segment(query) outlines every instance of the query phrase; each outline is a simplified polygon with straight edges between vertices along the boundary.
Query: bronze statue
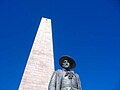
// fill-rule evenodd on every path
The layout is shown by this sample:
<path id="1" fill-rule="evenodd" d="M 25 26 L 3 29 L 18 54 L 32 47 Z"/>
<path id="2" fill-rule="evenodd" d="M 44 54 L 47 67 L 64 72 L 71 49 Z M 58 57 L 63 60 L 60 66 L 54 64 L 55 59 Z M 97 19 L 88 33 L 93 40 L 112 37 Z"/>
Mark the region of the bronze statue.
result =
<path id="1" fill-rule="evenodd" d="M 48 90 L 82 90 L 81 87 L 81 83 L 79 77 L 79 75 L 73 71 L 71 69 L 75 67 L 76 65 L 75 61 L 70 57 L 68 56 L 62 56 L 59 61 L 60 66 L 64 69 L 62 70 L 58 69 L 58 70 L 54 72 L 51 78 L 48 88 Z"/>

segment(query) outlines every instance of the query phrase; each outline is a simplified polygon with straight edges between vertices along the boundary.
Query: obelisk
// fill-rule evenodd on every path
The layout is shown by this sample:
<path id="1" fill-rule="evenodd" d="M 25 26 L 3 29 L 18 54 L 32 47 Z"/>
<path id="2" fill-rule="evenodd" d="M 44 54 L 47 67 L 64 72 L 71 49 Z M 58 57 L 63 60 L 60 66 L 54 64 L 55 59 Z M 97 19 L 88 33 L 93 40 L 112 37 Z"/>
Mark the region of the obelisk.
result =
<path id="1" fill-rule="evenodd" d="M 25 68 L 21 82 L 19 88 L 19 90 L 48 90 L 48 86 L 50 79 L 51 76 L 54 70 L 54 59 L 53 50 L 52 33 L 51 20 L 46 18 L 42 18 L 34 41 L 29 57 Z"/>

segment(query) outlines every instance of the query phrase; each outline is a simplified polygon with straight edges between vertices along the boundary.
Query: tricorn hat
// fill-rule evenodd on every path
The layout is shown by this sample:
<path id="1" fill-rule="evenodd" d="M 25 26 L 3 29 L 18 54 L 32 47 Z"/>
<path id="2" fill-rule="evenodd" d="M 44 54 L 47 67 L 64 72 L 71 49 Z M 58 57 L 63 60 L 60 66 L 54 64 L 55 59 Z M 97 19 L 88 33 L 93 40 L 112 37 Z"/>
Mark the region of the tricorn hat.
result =
<path id="1" fill-rule="evenodd" d="M 76 65 L 75 61 L 69 56 L 63 56 L 59 59 L 59 63 L 61 67 L 63 67 L 62 64 L 64 60 L 68 60 L 68 61 L 70 64 L 70 69 L 75 67 Z"/>

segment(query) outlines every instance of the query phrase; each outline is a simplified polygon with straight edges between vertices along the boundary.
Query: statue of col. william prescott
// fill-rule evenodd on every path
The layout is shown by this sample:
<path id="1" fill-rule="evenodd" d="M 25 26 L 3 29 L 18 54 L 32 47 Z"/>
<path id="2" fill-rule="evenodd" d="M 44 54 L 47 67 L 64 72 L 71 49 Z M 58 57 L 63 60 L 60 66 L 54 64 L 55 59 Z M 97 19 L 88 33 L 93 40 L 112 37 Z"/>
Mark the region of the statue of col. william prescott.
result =
<path id="1" fill-rule="evenodd" d="M 54 72 L 51 78 L 48 88 L 48 90 L 82 90 L 81 87 L 80 79 L 78 74 L 71 70 L 71 69 L 75 67 L 76 65 L 75 61 L 70 57 L 68 56 L 62 56 L 59 61 L 60 66 L 65 69 L 61 70 L 58 70 Z"/>

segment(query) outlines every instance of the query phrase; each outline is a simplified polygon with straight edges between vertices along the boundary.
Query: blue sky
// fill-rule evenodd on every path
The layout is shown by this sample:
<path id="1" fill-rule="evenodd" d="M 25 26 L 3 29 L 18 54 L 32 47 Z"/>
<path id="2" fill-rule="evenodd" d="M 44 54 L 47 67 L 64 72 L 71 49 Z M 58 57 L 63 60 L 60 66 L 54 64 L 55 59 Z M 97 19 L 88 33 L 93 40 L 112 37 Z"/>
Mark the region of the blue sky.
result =
<path id="1" fill-rule="evenodd" d="M 0 0 L 0 71 L 0 90 L 17 90 L 28 58 L 39 24 L 42 17 L 52 18 L 53 38 L 54 43 L 55 69 L 61 68 L 58 64 L 58 59 L 63 55 L 68 55 L 74 58 L 77 63 L 77 67 L 74 70 L 79 74 L 81 78 L 82 86 L 83 90 L 120 90 L 120 1 L 118 0 Z"/>

